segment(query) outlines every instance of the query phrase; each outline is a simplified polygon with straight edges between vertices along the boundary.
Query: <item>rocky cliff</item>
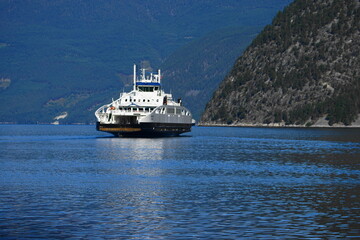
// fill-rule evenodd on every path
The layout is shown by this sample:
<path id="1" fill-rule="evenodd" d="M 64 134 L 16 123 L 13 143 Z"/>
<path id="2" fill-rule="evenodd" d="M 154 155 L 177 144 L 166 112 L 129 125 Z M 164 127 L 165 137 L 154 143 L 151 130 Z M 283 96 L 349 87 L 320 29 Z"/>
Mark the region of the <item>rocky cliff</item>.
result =
<path id="1" fill-rule="evenodd" d="M 236 125 L 257 124 L 302 125 L 310 126 L 325 118 L 328 125 L 339 124 L 350 125 L 357 119 L 360 109 L 360 0 L 351 0 L 347 1 L 339 0 L 296 0 L 276 16 L 271 25 L 265 27 L 235 64 L 207 105 L 201 120 L 201 124 L 229 124 Z"/>

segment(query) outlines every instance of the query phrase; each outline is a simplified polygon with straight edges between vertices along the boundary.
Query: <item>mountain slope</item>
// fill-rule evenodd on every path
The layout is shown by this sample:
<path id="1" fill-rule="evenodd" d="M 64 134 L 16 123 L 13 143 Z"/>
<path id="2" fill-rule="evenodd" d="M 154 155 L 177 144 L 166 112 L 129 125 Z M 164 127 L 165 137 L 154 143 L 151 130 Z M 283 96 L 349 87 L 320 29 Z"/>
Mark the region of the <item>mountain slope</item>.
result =
<path id="1" fill-rule="evenodd" d="M 39 122 L 53 122 L 53 118 L 67 112 L 67 116 L 61 123 L 94 122 L 95 118 L 93 112 L 101 105 L 117 97 L 121 90 L 129 85 L 132 72 L 132 64 L 144 61 L 157 69 L 175 51 L 204 37 L 211 32 L 234 26 L 263 26 L 268 23 L 277 10 L 287 4 L 290 0 L 277 0 L 270 3 L 265 0 L 242 0 L 238 1 L 208 0 L 191 1 L 177 0 L 170 1 L 154 0 L 135 0 L 131 1 L 117 0 L 61 0 L 57 1 L 37 0 L 6 0 L 0 2 L 0 79 L 9 79 L 0 83 L 0 122 L 34 123 Z M 167 85 L 178 97 L 188 85 L 181 86 L 179 93 L 176 91 L 180 88 Z M 245 37 L 250 32 L 245 32 Z"/>
<path id="2" fill-rule="evenodd" d="M 263 124 L 276 123 L 280 124 L 311 125 L 325 115 L 330 125 L 337 123 L 348 125 L 355 121 L 360 111 L 360 2 L 356 1 L 320 0 L 322 1 L 296 0 L 282 12 L 275 17 L 271 25 L 267 26 L 256 38 L 244 53 L 237 61 L 208 104 L 202 118 L 203 124 Z"/>
<path id="3" fill-rule="evenodd" d="M 241 27 L 222 29 L 211 33 L 200 39 L 193 42 L 180 49 L 173 54 L 162 64 L 162 68 L 165 69 L 164 74 L 166 77 L 163 83 L 164 87 L 171 90 L 177 96 L 181 96 L 184 103 L 191 111 L 195 119 L 199 119 L 203 109 L 218 85 L 230 69 L 231 65 L 247 46 L 260 30 L 260 27 L 252 26 L 254 27 Z"/>

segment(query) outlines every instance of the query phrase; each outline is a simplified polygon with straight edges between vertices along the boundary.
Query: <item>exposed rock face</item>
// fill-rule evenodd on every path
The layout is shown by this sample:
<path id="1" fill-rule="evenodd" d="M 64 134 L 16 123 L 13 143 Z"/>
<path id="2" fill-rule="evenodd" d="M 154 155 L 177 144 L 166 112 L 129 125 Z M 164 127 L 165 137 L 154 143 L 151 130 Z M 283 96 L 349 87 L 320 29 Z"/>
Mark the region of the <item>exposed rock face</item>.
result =
<path id="1" fill-rule="evenodd" d="M 360 110 L 360 1 L 322 0 L 317 1 L 307 0 L 296 0 L 282 12 L 278 13 L 273 22 L 262 31 L 238 60 L 231 71 L 223 81 L 207 106 L 201 120 L 202 124 L 250 124 L 311 125 L 325 115 L 330 125 L 337 123 L 348 125 L 355 121 Z"/>

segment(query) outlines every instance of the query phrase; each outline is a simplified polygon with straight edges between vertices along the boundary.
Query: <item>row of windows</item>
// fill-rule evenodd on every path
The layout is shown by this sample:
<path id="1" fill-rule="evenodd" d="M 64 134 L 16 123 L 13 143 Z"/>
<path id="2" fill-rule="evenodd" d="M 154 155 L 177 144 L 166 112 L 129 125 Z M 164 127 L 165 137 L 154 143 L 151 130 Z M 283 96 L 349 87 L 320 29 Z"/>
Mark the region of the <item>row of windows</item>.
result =
<path id="1" fill-rule="evenodd" d="M 184 109 L 179 108 L 167 107 L 168 108 L 163 107 L 165 108 L 160 108 L 156 110 L 156 113 L 161 114 L 181 115 L 191 116 L 190 115 L 190 113 Z M 134 112 L 151 112 L 156 108 L 150 107 L 138 108 L 132 107 L 119 107 L 120 112 L 121 111 Z"/>
<path id="2" fill-rule="evenodd" d="M 179 115 L 183 115 L 190 116 L 190 113 L 187 111 L 183 109 L 179 108 L 168 107 L 166 108 L 160 108 L 156 110 L 156 113 L 163 114 L 168 114 Z"/>
<path id="3" fill-rule="evenodd" d="M 155 108 L 148 107 L 144 108 L 140 108 L 124 107 L 120 107 L 119 109 L 120 111 L 139 112 L 150 112 L 154 110 Z"/>
<path id="4" fill-rule="evenodd" d="M 128 100 L 131 102 L 131 101 L 136 102 L 141 102 L 141 99 L 137 99 L 136 101 L 136 99 L 125 99 L 125 102 L 128 102 Z M 142 99 L 142 102 L 146 102 L 146 99 Z M 147 102 L 150 102 L 150 99 L 147 99 Z M 159 102 L 159 99 L 156 99 L 156 102 Z M 151 99 L 151 101 L 154 101 L 154 99 Z"/>
<path id="5" fill-rule="evenodd" d="M 140 87 L 139 85 L 138 89 L 139 91 L 146 92 L 153 92 L 155 89 L 155 91 L 159 90 L 159 87 L 146 87 L 142 86 Z"/>

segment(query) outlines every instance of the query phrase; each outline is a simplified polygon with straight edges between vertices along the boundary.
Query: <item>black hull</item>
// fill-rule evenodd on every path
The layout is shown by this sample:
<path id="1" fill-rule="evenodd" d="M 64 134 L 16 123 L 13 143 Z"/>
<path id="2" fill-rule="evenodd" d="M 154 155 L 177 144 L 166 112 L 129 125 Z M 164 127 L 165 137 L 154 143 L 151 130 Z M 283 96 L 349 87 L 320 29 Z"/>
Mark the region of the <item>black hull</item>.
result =
<path id="1" fill-rule="evenodd" d="M 192 124 L 165 123 L 152 123 L 130 124 L 103 124 L 97 121 L 96 130 L 101 131 L 107 132 L 113 134 L 118 137 L 124 136 L 125 137 L 160 137 L 179 136 L 181 133 L 190 132 Z"/>

